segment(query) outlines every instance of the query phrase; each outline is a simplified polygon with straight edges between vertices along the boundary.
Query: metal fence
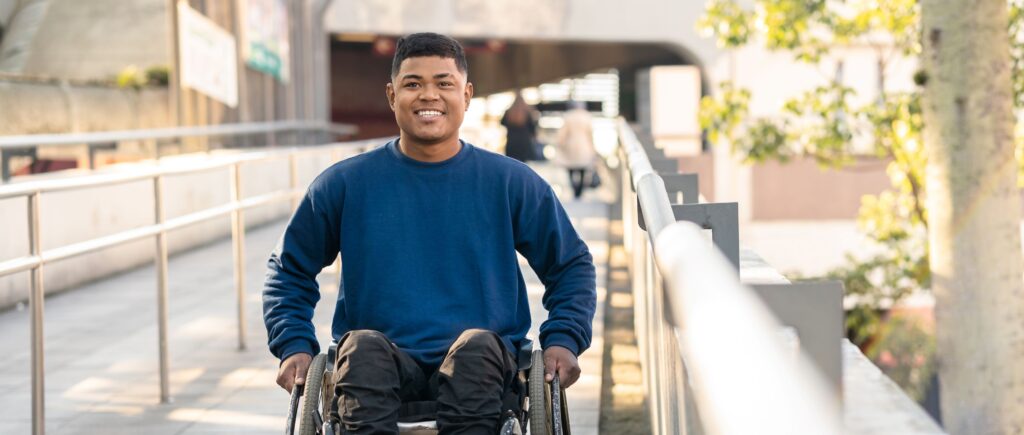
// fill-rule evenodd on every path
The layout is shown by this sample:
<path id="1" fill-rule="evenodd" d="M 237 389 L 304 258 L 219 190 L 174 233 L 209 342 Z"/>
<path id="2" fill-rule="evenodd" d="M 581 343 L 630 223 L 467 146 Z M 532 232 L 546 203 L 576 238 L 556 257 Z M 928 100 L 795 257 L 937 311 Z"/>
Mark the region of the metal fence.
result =
<path id="1" fill-rule="evenodd" d="M 292 132 L 302 134 L 304 143 L 319 143 L 330 142 L 322 136 L 328 134 L 346 136 L 356 134 L 356 126 L 318 121 L 293 120 L 284 121 L 187 127 L 177 127 L 141 130 L 108 131 L 80 133 L 46 134 L 0 136 L 0 180 L 7 182 L 11 177 L 10 161 L 12 157 L 35 157 L 37 147 L 66 147 L 86 145 L 88 149 L 88 168 L 95 168 L 96 153 L 100 150 L 116 149 L 118 143 L 130 141 L 145 141 L 153 144 L 153 158 L 162 157 L 157 142 L 161 140 L 198 137 L 205 138 L 224 136 L 242 137 L 247 136 L 264 135 L 268 136 L 268 143 L 273 143 L 274 134 Z"/>
<path id="2" fill-rule="evenodd" d="M 628 256 L 635 311 L 635 326 L 653 434 L 837 434 L 842 432 L 840 397 L 800 349 L 799 338 L 775 319 L 766 305 L 738 279 L 738 259 L 729 258 L 711 244 L 699 226 L 689 222 L 678 222 L 663 179 L 655 170 L 635 132 L 623 119 L 619 121 L 620 152 L 627 168 L 622 171 L 622 199 L 625 248 Z"/>
<path id="3" fill-rule="evenodd" d="M 32 181 L 0 186 L 0 199 L 24 197 L 28 200 L 29 255 L 0 262 L 0 277 L 29 270 L 31 283 L 29 300 L 31 340 L 32 423 L 34 434 L 44 434 L 44 426 L 44 297 L 43 268 L 46 264 L 147 238 L 155 238 L 157 278 L 157 311 L 160 393 L 161 402 L 169 402 L 168 307 L 168 232 L 227 215 L 231 216 L 235 284 L 238 308 L 238 347 L 243 350 L 246 346 L 244 299 L 244 260 L 245 233 L 244 210 L 283 201 L 291 201 L 293 209 L 306 186 L 298 186 L 297 158 L 305 154 L 328 154 L 332 161 L 340 160 L 343 153 L 357 153 L 381 145 L 381 140 L 364 141 L 249 153 L 222 161 L 181 168 L 151 168 L 124 174 L 108 174 L 52 180 Z M 155 209 L 153 224 L 47 250 L 42 250 L 40 224 L 40 199 L 43 194 L 143 181 L 151 180 Z M 210 171 L 228 168 L 230 173 L 230 202 L 171 219 L 164 219 L 163 183 L 166 177 Z M 242 165 L 286 159 L 289 169 L 289 188 L 243 199 L 240 187 Z M 249 124 L 210 129 L 216 134 L 252 134 L 299 128 L 322 128 L 323 124 L 307 125 Z M 19 143 L 52 144 L 83 142 L 81 135 L 47 135 L 28 142 L 24 137 L 0 138 L 0 146 L 15 146 Z M 200 130 L 167 129 L 149 132 L 114 132 L 94 135 L 106 140 L 112 135 L 130 133 L 131 137 L 146 139 L 164 135 L 201 134 Z"/>

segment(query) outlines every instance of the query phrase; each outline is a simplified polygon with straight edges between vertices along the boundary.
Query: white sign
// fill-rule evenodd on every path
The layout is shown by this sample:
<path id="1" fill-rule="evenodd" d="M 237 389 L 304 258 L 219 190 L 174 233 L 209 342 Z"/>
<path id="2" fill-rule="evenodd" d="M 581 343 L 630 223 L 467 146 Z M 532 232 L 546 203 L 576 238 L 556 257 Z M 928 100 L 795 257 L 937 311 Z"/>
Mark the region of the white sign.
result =
<path id="1" fill-rule="evenodd" d="M 669 156 L 690 155 L 698 155 L 702 152 L 701 129 L 699 122 L 699 108 L 701 96 L 701 80 L 699 68 L 691 66 L 659 66 L 650 68 L 651 133 L 659 147 L 664 149 Z"/>
<path id="2" fill-rule="evenodd" d="M 243 57 L 249 67 L 273 76 L 283 83 L 288 83 L 290 66 L 289 23 L 288 6 L 284 0 L 246 0 L 238 3 L 244 20 L 240 36 Z"/>
<path id="3" fill-rule="evenodd" d="M 238 91 L 236 45 L 234 37 L 185 3 L 178 2 L 180 64 L 182 85 L 203 93 L 231 107 L 237 107 Z"/>

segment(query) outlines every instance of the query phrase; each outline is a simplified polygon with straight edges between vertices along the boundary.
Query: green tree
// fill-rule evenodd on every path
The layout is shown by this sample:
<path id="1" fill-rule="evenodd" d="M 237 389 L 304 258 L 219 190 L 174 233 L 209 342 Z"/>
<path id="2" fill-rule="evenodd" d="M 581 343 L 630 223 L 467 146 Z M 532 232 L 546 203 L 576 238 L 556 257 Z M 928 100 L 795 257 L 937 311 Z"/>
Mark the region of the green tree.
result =
<path id="1" fill-rule="evenodd" d="M 797 156 L 811 158 L 824 167 L 840 168 L 853 162 L 856 153 L 854 137 L 868 140 L 871 154 L 890 160 L 887 171 L 893 187 L 882 194 L 864 196 L 858 220 L 859 228 L 885 249 L 868 260 L 849 257 L 850 265 L 830 272 L 829 277 L 841 279 L 856 303 L 846 322 L 855 343 L 863 344 L 878 331 L 878 308 L 892 303 L 918 288 L 927 288 L 930 280 L 926 240 L 927 216 L 924 204 L 924 155 L 921 140 L 922 121 L 919 92 L 895 92 L 887 89 L 884 79 L 879 80 L 877 100 L 855 108 L 850 101 L 856 92 L 842 83 L 843 58 L 826 56 L 830 49 L 853 43 L 870 45 L 876 53 L 879 76 L 884 78 L 886 68 L 895 57 L 918 54 L 918 12 L 915 0 L 881 0 L 874 2 L 845 2 L 837 0 L 757 0 L 755 10 L 745 10 L 732 0 L 711 0 L 697 26 L 724 48 L 733 49 L 757 43 L 771 50 L 791 51 L 796 61 L 813 65 L 822 70 L 831 70 L 833 79 L 807 92 L 791 96 L 772 117 L 753 117 L 748 111 L 751 92 L 728 81 L 718 84 L 719 91 L 701 101 L 701 122 L 713 142 L 727 143 L 750 164 L 770 160 L 786 161 Z"/>
<path id="2" fill-rule="evenodd" d="M 697 26 L 726 50 L 755 45 L 791 53 L 795 61 L 810 64 L 834 78 L 814 89 L 788 98 L 778 112 L 769 117 L 753 117 L 748 110 L 751 92 L 728 81 L 718 84 L 717 92 L 701 101 L 701 122 L 713 142 L 727 144 L 748 162 L 771 160 L 785 161 L 798 156 L 812 158 L 824 167 L 841 168 L 866 151 L 889 162 L 887 170 L 892 186 L 886 192 L 863 197 L 857 226 L 882 248 L 876 256 L 864 259 L 849 257 L 848 265 L 830 272 L 828 277 L 842 279 L 855 306 L 846 319 L 853 341 L 862 345 L 880 333 L 879 309 L 896 302 L 914 290 L 932 288 L 929 249 L 930 217 L 926 181 L 927 153 L 922 134 L 925 128 L 922 95 L 935 71 L 923 67 L 913 78 L 919 87 L 909 91 L 892 91 L 885 80 L 888 65 L 899 56 L 916 57 L 922 54 L 921 5 L 915 0 L 879 0 L 852 2 L 837 0 L 754 0 L 755 8 L 746 10 L 733 0 L 711 0 Z M 853 45 L 870 47 L 876 55 L 878 73 L 877 98 L 869 104 L 853 106 L 854 91 L 842 84 L 843 54 L 832 49 Z M 1009 0 L 1009 15 L 993 15 L 1008 29 L 1014 111 L 1024 106 L 1024 0 Z M 1019 134 L 1016 141 L 1018 162 L 1023 154 Z"/>

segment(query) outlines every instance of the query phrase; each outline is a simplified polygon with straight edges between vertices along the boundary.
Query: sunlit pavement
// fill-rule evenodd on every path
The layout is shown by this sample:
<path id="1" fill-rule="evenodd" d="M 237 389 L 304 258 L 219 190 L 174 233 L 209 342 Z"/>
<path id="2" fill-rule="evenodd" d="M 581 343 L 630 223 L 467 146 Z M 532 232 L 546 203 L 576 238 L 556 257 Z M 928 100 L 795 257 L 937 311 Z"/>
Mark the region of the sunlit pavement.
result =
<path id="1" fill-rule="evenodd" d="M 187 434 L 216 433 L 281 434 L 284 429 L 288 395 L 274 383 L 278 363 L 266 349 L 266 333 L 262 323 L 260 297 L 266 258 L 283 230 L 284 221 L 248 231 L 246 242 L 246 317 L 247 349 L 238 351 L 238 334 L 230 242 L 226 240 L 173 257 L 170 262 L 170 404 L 159 404 L 156 310 L 155 269 L 147 266 L 46 299 L 46 430 L 55 434 Z M 604 304 L 608 246 L 609 177 L 601 190 L 587 192 L 581 200 L 572 200 L 564 170 L 543 163 L 533 167 L 552 183 L 593 253 L 598 270 L 598 309 L 592 346 L 581 358 L 583 376 L 568 392 L 573 434 L 597 434 L 602 366 Z M 0 312 L 0 434 L 31 434 L 29 317 L 27 309 Z M 540 302 L 543 286 L 521 258 L 529 289 L 536 330 L 546 316 Z M 321 302 L 316 311 L 317 332 L 323 345 L 330 341 L 329 325 L 334 304 Z M 337 296 L 336 274 L 321 274 L 322 301 L 333 301 Z"/>

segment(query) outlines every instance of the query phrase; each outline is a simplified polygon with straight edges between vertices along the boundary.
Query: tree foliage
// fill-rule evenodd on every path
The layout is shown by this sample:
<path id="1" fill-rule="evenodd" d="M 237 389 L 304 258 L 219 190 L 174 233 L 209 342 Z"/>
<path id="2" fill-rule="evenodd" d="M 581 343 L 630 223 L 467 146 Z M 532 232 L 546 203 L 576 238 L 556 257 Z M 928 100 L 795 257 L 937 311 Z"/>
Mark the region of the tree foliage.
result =
<path id="1" fill-rule="evenodd" d="M 811 158 L 824 167 L 841 168 L 855 161 L 857 156 L 867 154 L 887 160 L 891 187 L 878 195 L 863 196 L 857 226 L 880 247 L 877 254 L 865 260 L 848 256 L 849 264 L 827 274 L 832 278 L 842 279 L 854 305 L 846 320 L 855 342 L 862 345 L 879 331 L 879 311 L 918 289 L 928 289 L 930 281 L 927 253 L 928 214 L 925 205 L 924 172 L 926 161 L 922 140 L 921 88 L 893 90 L 885 82 L 887 68 L 896 58 L 920 55 L 919 8 L 915 0 L 755 0 L 754 10 L 744 9 L 734 0 L 710 0 L 697 28 L 727 50 L 756 45 L 793 54 L 795 60 L 829 73 L 824 84 L 788 98 L 775 114 L 759 118 L 750 114 L 751 91 L 728 81 L 719 84 L 717 93 L 702 99 L 700 121 L 712 142 L 727 143 L 748 162 L 785 161 L 797 157 Z M 877 95 L 871 103 L 855 105 L 855 91 L 843 84 L 843 47 L 869 47 L 875 54 L 879 75 Z M 1024 0 L 1010 0 L 1010 29 L 1015 110 L 1024 107 Z M 1018 162 L 1024 156 L 1022 135 L 1018 134 Z M 921 71 L 912 78 L 919 86 L 928 79 Z"/>

